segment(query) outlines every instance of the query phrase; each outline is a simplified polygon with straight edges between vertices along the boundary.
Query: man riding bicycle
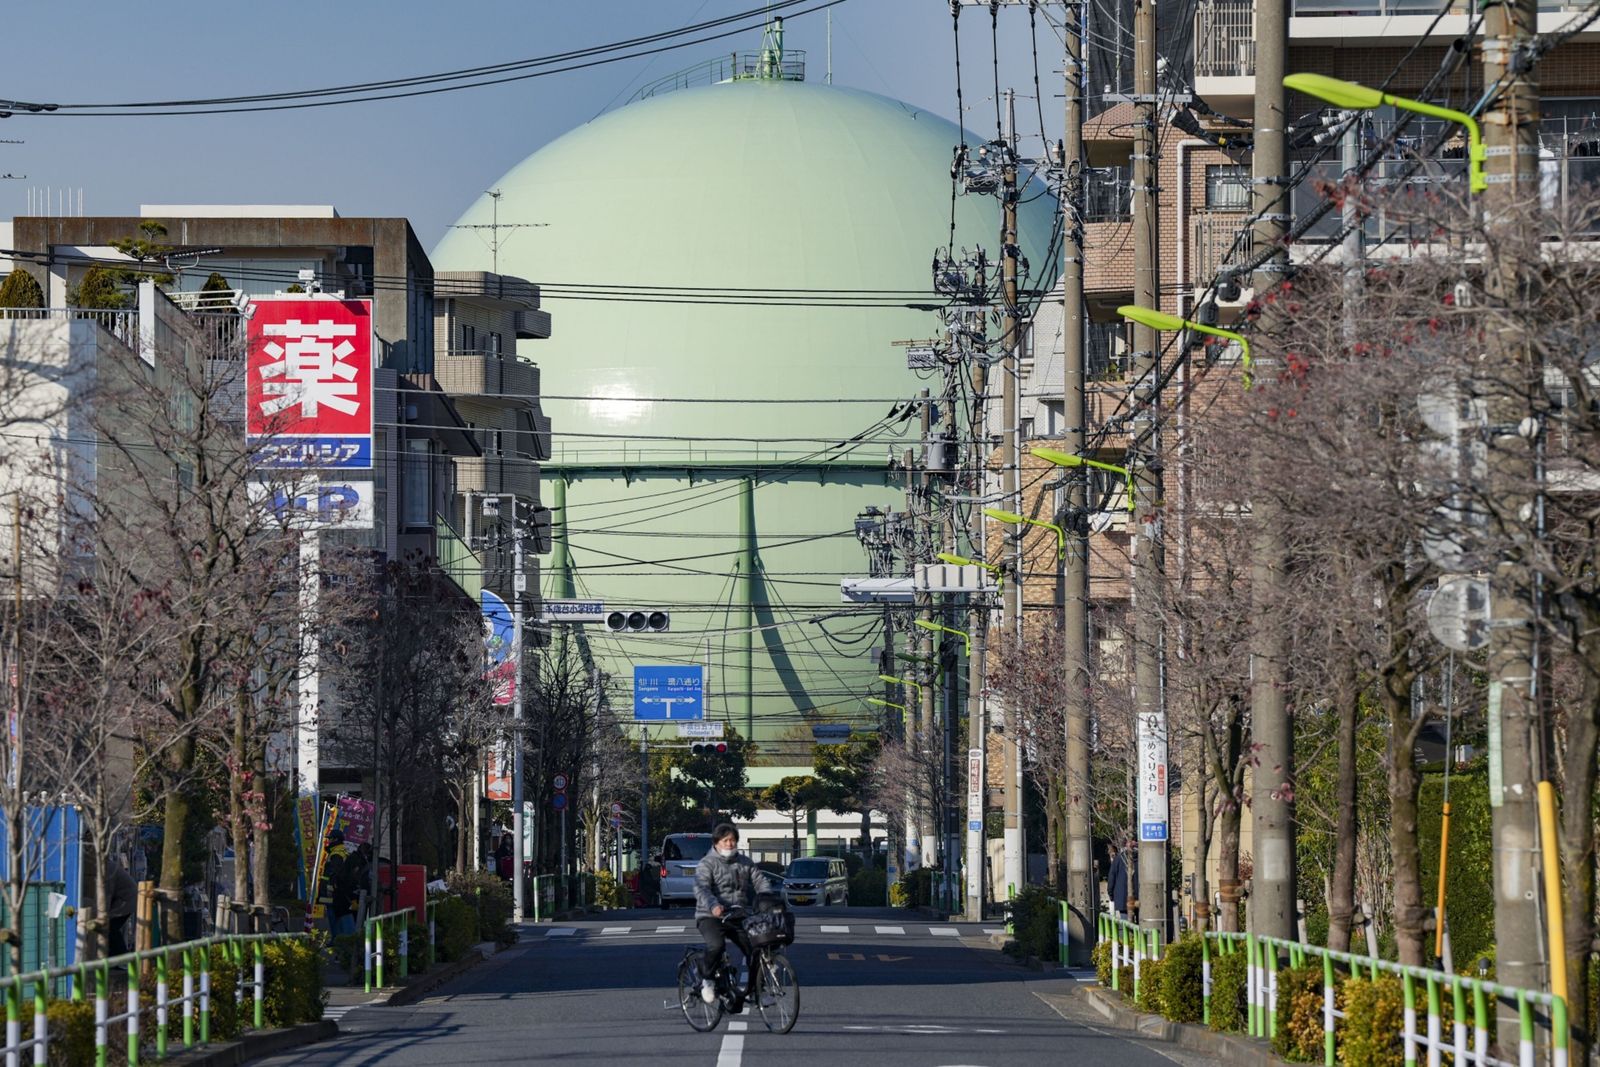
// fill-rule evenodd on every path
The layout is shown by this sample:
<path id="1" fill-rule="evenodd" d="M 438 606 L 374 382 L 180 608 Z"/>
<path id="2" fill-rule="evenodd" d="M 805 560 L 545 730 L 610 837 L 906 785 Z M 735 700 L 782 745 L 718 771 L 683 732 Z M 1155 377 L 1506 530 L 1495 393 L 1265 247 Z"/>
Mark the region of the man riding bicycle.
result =
<path id="1" fill-rule="evenodd" d="M 708 1005 L 716 1000 L 717 992 L 711 976 L 716 975 L 723 959 L 727 938 L 731 935 L 749 961 L 750 951 L 738 930 L 724 924 L 733 909 L 751 910 L 761 896 L 779 896 L 782 887 L 777 878 L 757 867 L 751 859 L 738 851 L 739 830 L 730 823 L 721 823 L 713 829 L 713 848 L 698 864 L 695 877 L 696 925 L 706 946 L 701 997 Z"/>

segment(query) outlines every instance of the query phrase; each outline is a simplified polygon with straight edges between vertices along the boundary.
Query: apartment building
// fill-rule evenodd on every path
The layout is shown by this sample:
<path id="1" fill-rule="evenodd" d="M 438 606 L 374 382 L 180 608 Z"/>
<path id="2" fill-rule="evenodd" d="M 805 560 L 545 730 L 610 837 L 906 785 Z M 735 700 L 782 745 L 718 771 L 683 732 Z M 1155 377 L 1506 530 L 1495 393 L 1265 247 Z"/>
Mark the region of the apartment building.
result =
<path id="1" fill-rule="evenodd" d="M 1215 303 L 1219 325 L 1235 323 L 1254 295 L 1248 274 L 1231 274 L 1234 287 L 1215 283 L 1249 258 L 1249 238 L 1239 236 L 1251 216 L 1251 160 L 1246 141 L 1255 95 L 1255 9 L 1252 0 L 1200 0 L 1187 33 L 1161 32 L 1163 43 L 1181 39 L 1187 55 L 1165 51 L 1157 160 L 1160 305 L 1167 312 L 1192 318 L 1202 303 Z M 1091 27 L 1105 77 L 1095 78 L 1096 54 L 1091 48 L 1090 116 L 1084 125 L 1087 162 L 1083 219 L 1088 452 L 1109 463 L 1122 464 L 1127 440 L 1119 415 L 1127 405 L 1132 338 L 1114 310 L 1134 299 L 1131 164 L 1136 113 L 1115 59 L 1130 37 L 1131 17 L 1122 25 Z M 1467 33 L 1475 8 L 1460 2 L 1439 18 L 1440 6 L 1423 0 L 1291 0 L 1288 68 L 1376 86 L 1390 80 L 1390 92 L 1419 97 L 1441 66 L 1451 41 Z M 1541 193 L 1551 206 L 1593 195 L 1600 182 L 1600 27 L 1591 27 L 1563 42 L 1539 60 Z M 1119 627 L 1130 606 L 1129 517 L 1116 478 L 1096 475 L 1089 519 L 1094 651 L 1100 664 L 1118 663 Z M 1062 310 L 1059 291 L 1044 298 L 1030 324 L 1022 359 L 1021 409 L 1016 418 L 1025 454 L 1031 440 L 1057 449 L 1062 431 Z M 1180 446 L 1186 415 L 1243 393 L 1236 349 L 1221 344 L 1177 367 L 1164 392 L 1162 449 L 1170 455 Z M 1290 94 L 1292 166 L 1311 168 L 1290 194 L 1294 220 L 1307 218 L 1345 169 L 1340 142 L 1329 143 L 1320 101 Z M 1442 126 L 1417 120 L 1372 169 L 1367 181 L 1419 190 L 1465 177 L 1465 147 L 1454 138 L 1415 168 L 1418 155 L 1437 141 Z M 1053 533 L 1029 527 L 1017 558 L 1028 615 L 1052 618 L 1059 602 Z M 1021 513 L 1055 522 L 1065 513 L 1056 471 L 1024 454 Z M 1191 843 L 1202 825 L 1196 797 L 1182 786 L 1172 794 L 1172 844 L 1186 855 L 1180 909 L 1193 916 Z M 1484 92 L 1479 37 L 1435 99 L 1465 109 Z M 1342 220 L 1336 210 L 1312 226 L 1289 249 L 1294 261 L 1326 256 L 1340 263 Z M 1361 224 L 1363 254 L 1372 257 L 1405 255 L 1404 221 L 1378 212 Z M 1189 485 L 1169 474 L 1165 533 L 1169 563 L 1193 551 L 1180 518 L 1189 504 Z M 1377 150 L 1397 120 L 1391 108 L 1368 114 L 1351 145 L 1363 157 Z M 1554 32 L 1587 5 L 1576 0 L 1541 3 L 1538 31 Z M 1204 133 L 1197 137 L 1171 125 L 1175 114 L 1187 106 Z M 991 408 L 991 429 L 1009 427 L 1013 421 Z M 1016 542 L 999 537 L 1000 550 L 1017 554 Z M 1247 818 L 1241 851 L 1251 851 Z M 1095 7 L 1092 19 L 1118 9 Z M 1409 54 L 1426 33 L 1430 43 Z"/>

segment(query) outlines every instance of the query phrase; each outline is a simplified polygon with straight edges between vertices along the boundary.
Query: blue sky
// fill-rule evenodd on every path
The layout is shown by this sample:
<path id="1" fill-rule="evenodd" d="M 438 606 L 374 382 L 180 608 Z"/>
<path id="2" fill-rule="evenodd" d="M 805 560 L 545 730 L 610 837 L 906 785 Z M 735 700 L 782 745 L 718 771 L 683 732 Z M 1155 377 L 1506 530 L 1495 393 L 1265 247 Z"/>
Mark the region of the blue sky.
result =
<path id="1" fill-rule="evenodd" d="M 0 181 L 0 214 L 25 212 L 28 187 L 82 188 L 86 214 L 133 214 L 141 203 L 334 203 L 344 215 L 408 216 L 428 248 L 473 198 L 524 156 L 611 106 L 621 106 L 637 86 L 724 51 L 756 49 L 760 37 L 753 35 L 572 73 L 430 97 L 291 112 L 202 117 L 81 118 L 16 116 L 0 123 L 0 137 L 25 139 L 25 144 L 0 144 L 0 172 L 28 176 L 26 181 Z M 7 12 L 8 60 L 0 77 L 0 97 L 75 102 L 207 97 L 341 84 L 502 62 L 664 30 L 755 7 L 758 0 L 459 0 L 455 3 L 360 0 L 341 4 L 205 5 L 95 5 L 84 26 L 55 5 L 15 5 Z M 889 95 L 950 116 L 956 111 L 951 23 L 946 0 L 852 0 L 834 9 L 833 64 L 835 83 Z M 987 133 L 993 126 L 993 73 L 988 12 L 979 7 L 961 17 L 968 126 Z M 1001 69 L 1019 93 L 1018 129 L 1035 137 L 1023 150 L 1036 153 L 1039 121 L 1031 95 L 1033 71 L 1026 10 L 1002 11 Z M 1060 40 L 1041 17 L 1038 40 L 1046 126 L 1058 136 Z M 824 15 L 788 19 L 788 47 L 807 50 L 808 80 L 822 81 L 827 54 Z"/>

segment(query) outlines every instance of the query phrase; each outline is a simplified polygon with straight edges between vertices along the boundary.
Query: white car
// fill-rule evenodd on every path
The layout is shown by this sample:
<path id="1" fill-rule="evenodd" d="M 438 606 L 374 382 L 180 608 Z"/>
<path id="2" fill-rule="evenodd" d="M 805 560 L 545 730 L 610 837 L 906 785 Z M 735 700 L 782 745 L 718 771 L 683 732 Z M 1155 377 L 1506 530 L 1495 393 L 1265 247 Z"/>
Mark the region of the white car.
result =
<path id="1" fill-rule="evenodd" d="M 713 839 L 710 833 L 671 834 L 663 841 L 659 854 L 659 886 L 656 899 L 657 907 L 669 908 L 676 903 L 694 904 L 695 897 L 694 886 L 696 869 L 699 862 L 712 848 Z"/>
<path id="2" fill-rule="evenodd" d="M 786 903 L 795 906 L 812 905 L 825 906 L 833 904 L 848 905 L 848 876 L 845 862 L 840 859 L 824 857 L 804 857 L 791 862 L 784 875 L 784 891 Z"/>

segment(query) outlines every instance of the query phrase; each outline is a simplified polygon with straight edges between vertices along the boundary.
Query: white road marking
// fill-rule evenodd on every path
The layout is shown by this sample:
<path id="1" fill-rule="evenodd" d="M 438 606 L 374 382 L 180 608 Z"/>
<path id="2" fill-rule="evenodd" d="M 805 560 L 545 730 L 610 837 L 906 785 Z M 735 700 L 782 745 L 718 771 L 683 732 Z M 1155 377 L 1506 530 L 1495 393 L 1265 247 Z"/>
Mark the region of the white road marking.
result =
<path id="1" fill-rule="evenodd" d="M 601 931 L 602 936 L 609 935 L 628 934 L 632 927 L 622 926 L 624 927 L 604 927 Z"/>
<path id="2" fill-rule="evenodd" d="M 935 936 L 959 937 L 961 932 L 957 929 L 952 927 L 929 927 L 930 933 Z"/>
<path id="3" fill-rule="evenodd" d="M 654 932 L 661 934 L 681 933 L 685 932 L 686 927 L 681 925 L 675 926 L 658 926 Z"/>
<path id="4" fill-rule="evenodd" d="M 850 933 L 850 927 L 847 925 L 822 925 L 818 928 L 821 933 L 846 934 Z"/>
<path id="5" fill-rule="evenodd" d="M 746 1031 L 749 1024 L 744 1021 L 730 1021 L 728 1024 L 728 1031 L 737 1033 Z"/>
<path id="6" fill-rule="evenodd" d="M 982 928 L 981 932 L 985 935 L 1002 934 L 1007 932 L 1002 928 Z"/>
<path id="7" fill-rule="evenodd" d="M 574 928 L 552 928 L 546 932 L 546 938 L 572 936 L 577 932 Z"/>
<path id="8" fill-rule="evenodd" d="M 989 1028 L 966 1028 L 952 1027 L 935 1024 L 914 1024 L 901 1026 L 846 1025 L 842 1028 L 847 1031 L 882 1032 L 903 1033 L 930 1036 L 958 1034 L 962 1033 L 985 1034 L 1004 1034 L 1005 1030 Z"/>
<path id="9" fill-rule="evenodd" d="M 721 1045 L 717 1062 L 717 1067 L 741 1067 L 744 1036 L 731 1033 L 724 1037 Z"/>
<path id="10" fill-rule="evenodd" d="M 881 935 L 885 934 L 900 935 L 904 935 L 905 931 L 903 927 L 897 926 L 877 926 L 874 928 L 876 933 Z"/>

